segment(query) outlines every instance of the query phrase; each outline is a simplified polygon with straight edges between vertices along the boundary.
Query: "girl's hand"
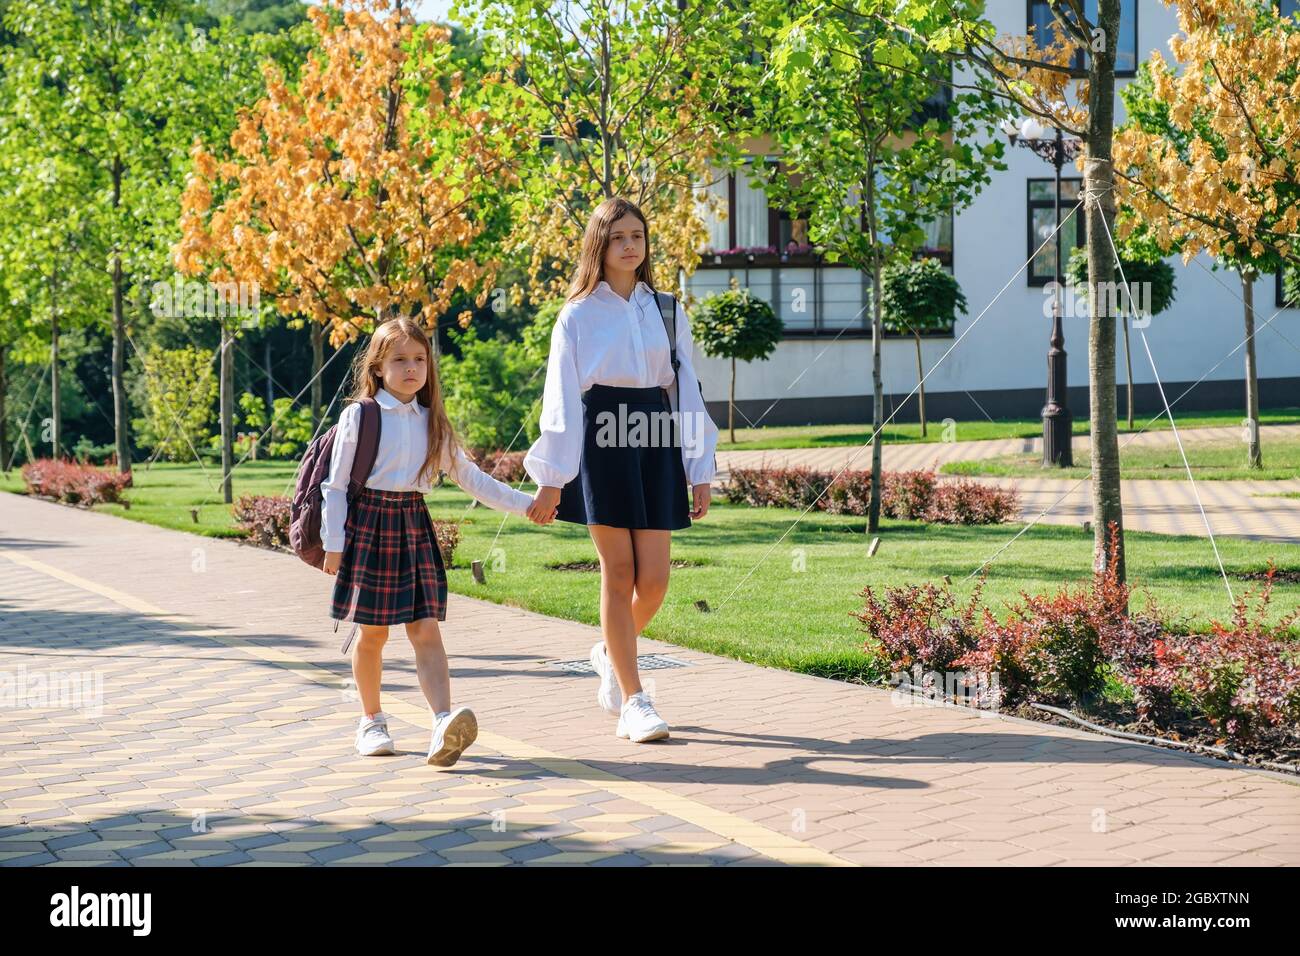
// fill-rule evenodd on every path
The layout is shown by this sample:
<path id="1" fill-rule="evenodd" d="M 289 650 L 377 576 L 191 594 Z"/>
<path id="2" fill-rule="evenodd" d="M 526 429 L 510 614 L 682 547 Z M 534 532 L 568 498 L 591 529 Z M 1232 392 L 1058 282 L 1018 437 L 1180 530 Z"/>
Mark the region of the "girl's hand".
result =
<path id="1" fill-rule="evenodd" d="M 340 566 L 342 557 L 342 552 L 326 552 L 322 568 L 325 573 L 332 575 L 336 574 Z"/>
<path id="2" fill-rule="evenodd" d="M 691 518 L 697 520 L 705 515 L 708 511 L 711 499 L 711 485 L 707 483 L 702 483 L 692 486 L 693 508 L 690 513 Z"/>
<path id="3" fill-rule="evenodd" d="M 535 494 L 532 504 L 528 508 L 526 514 L 530 520 L 539 525 L 545 525 L 554 520 L 561 494 L 561 488 L 549 486 L 541 486 Z"/>

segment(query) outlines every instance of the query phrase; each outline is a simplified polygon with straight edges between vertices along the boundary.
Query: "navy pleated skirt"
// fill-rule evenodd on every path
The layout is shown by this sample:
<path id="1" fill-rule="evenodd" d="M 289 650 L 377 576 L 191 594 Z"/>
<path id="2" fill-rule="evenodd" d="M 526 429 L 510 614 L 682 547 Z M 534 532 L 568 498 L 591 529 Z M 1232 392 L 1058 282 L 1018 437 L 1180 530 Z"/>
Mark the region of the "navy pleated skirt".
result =
<path id="1" fill-rule="evenodd" d="M 558 520 L 626 528 L 675 530 L 691 527 L 689 493 L 683 459 L 679 423 L 653 414 L 670 412 L 666 391 L 658 387 L 636 388 L 595 384 L 582 395 L 584 414 L 584 441 L 579 474 L 562 489 L 556 516 Z M 638 412 L 645 427 L 637 432 Z"/>

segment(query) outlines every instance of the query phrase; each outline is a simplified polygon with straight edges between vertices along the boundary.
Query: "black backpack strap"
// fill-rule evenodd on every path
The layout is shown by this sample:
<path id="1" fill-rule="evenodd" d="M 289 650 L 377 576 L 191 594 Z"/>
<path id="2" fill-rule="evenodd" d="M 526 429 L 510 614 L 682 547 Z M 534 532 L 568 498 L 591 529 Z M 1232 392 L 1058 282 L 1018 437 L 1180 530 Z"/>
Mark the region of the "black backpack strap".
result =
<path id="1" fill-rule="evenodd" d="M 677 389 L 677 376 L 679 365 L 676 349 L 677 342 L 675 317 L 676 313 L 676 301 L 674 296 L 669 293 L 655 291 L 655 296 L 664 324 L 670 347 L 670 362 L 674 375 L 672 386 L 674 394 L 678 394 Z M 670 402 L 670 410 L 673 404 Z"/>
<path id="2" fill-rule="evenodd" d="M 350 478 L 348 500 L 356 497 L 364 487 L 376 460 L 382 424 L 380 407 L 373 397 L 366 397 L 359 400 L 361 408 L 357 448 Z"/>

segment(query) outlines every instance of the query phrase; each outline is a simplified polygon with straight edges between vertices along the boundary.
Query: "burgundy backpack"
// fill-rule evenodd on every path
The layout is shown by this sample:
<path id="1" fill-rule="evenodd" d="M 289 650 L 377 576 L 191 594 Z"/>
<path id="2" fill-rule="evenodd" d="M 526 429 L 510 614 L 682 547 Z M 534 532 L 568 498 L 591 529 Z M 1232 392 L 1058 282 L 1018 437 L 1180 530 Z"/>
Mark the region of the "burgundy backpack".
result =
<path id="1" fill-rule="evenodd" d="M 321 538 L 322 482 L 328 478 L 333 447 L 338 427 L 337 423 L 310 443 L 300 463 L 290 510 L 289 540 L 294 552 L 305 562 L 319 570 L 323 567 L 325 552 Z M 374 398 L 362 398 L 357 451 L 353 463 L 347 494 L 349 505 L 364 487 L 376 458 L 381 429 L 380 409 Z"/>

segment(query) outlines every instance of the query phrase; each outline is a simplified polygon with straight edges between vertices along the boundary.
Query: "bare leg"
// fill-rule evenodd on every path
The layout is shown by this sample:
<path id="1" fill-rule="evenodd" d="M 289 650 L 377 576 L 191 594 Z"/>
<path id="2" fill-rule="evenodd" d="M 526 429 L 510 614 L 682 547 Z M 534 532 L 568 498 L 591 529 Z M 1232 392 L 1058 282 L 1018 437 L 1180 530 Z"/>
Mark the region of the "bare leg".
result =
<path id="1" fill-rule="evenodd" d="M 373 714 L 381 711 L 380 696 L 382 665 L 382 652 L 389 635 L 389 627 L 382 625 L 361 625 L 352 652 L 352 666 L 354 679 L 361 701 L 364 714 Z"/>
<path id="2" fill-rule="evenodd" d="M 420 685 L 433 714 L 451 710 L 451 699 L 448 663 L 437 619 L 425 618 L 405 624 L 408 637 L 415 652 L 417 673 Z"/>
<path id="3" fill-rule="evenodd" d="M 632 613 L 632 601 L 635 582 L 635 555 L 629 529 L 594 524 L 588 526 L 600 558 L 601 570 L 601 624 L 607 653 L 625 700 L 642 690 L 636 663 L 636 630 Z"/>
<path id="4" fill-rule="evenodd" d="M 630 529 L 635 557 L 635 579 L 632 612 L 635 634 L 640 635 L 661 606 L 667 592 L 669 580 L 671 531 L 656 529 Z"/>

